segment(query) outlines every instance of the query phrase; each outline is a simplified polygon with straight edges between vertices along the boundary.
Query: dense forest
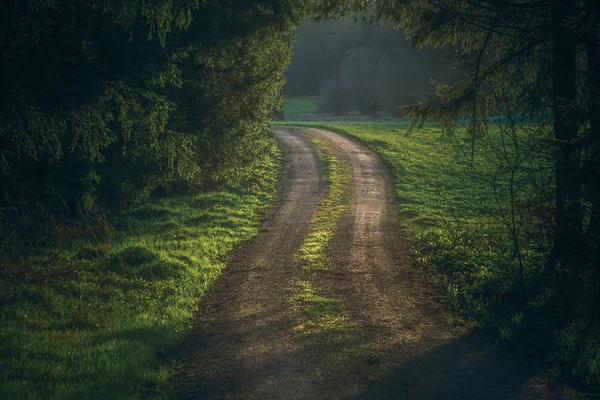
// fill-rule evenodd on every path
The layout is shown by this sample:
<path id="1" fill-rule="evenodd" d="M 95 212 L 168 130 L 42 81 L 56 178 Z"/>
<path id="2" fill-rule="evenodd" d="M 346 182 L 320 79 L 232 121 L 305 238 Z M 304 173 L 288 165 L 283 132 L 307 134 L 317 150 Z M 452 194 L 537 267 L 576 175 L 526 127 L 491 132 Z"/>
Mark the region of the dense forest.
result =
<path id="1" fill-rule="evenodd" d="M 290 44 L 304 7 L 277 1 L 210 1 L 91 2 L 83 1 L 16 1 L 3 4 L 1 40 L 2 74 L 2 109 L 0 113 L 1 173 L 1 259 L 17 259 L 29 248 L 51 238 L 60 220 L 97 214 L 107 203 L 130 207 L 147 200 L 153 192 L 204 187 L 242 178 L 260 148 L 256 140 L 267 134 L 267 125 L 281 100 L 279 91 L 291 52 Z"/>
<path id="2" fill-rule="evenodd" d="M 275 193 L 275 181 L 282 164 L 270 125 L 282 108 L 283 96 L 319 96 L 319 111 L 341 115 L 390 113 L 411 127 L 407 137 L 431 125 L 440 131 L 440 141 L 455 143 L 467 175 L 485 183 L 491 201 L 487 210 L 496 230 L 489 236 L 477 227 L 464 232 L 450 211 L 444 252 L 436 253 L 431 237 L 422 237 L 417 258 L 436 258 L 449 292 L 456 294 L 458 305 L 490 320 L 497 317 L 492 306 L 509 305 L 513 325 L 525 326 L 521 344 L 543 343 L 556 373 L 594 390 L 600 387 L 600 7 L 598 0 L 122 0 L 6 0 L 0 6 L 0 293 L 0 317 L 8 322 L 0 330 L 0 380 L 0 394 L 28 394 L 30 398 L 88 394 L 90 377 L 103 375 L 106 383 L 114 380 L 92 362 L 100 354 L 133 355 L 137 350 L 104 349 L 95 332 L 106 328 L 107 343 L 121 338 L 146 345 L 140 365 L 159 364 L 172 357 L 167 348 L 187 329 L 204 291 L 217 279 L 234 244 L 251 237 Z M 134 363 L 120 362 L 139 374 L 118 384 L 122 393 L 148 393 L 171 378 L 160 366 L 148 373 Z M 181 244 L 195 235 L 194 224 L 215 223 L 220 216 L 229 230 L 211 225 L 202 245 Z M 130 321 L 148 308 L 148 316 L 131 330 L 111 327 L 113 316 Z M 479 262 L 484 251 L 495 258 L 491 280 Z M 187 219 L 190 206 L 170 202 L 178 196 L 190 196 L 198 214 Z M 134 246 L 128 243 L 140 227 L 153 232 Z M 43 330 L 43 349 L 34 349 Z M 64 373 L 63 366 L 88 372 Z M 198 258 L 189 254 L 204 245 Z M 61 356 L 52 356 L 54 347 L 61 348 Z M 159 220 L 179 216 L 182 222 Z M 159 224 L 167 233 L 151 231 Z M 60 367 L 46 367 L 48 358 Z M 60 386 L 72 377 L 73 386 Z M 172 239 L 167 250 L 158 247 Z M 147 271 L 132 267 L 149 264 Z M 90 241 L 79 247 L 81 236 Z M 100 363 L 107 372 L 115 368 Z"/>
<path id="3" fill-rule="evenodd" d="M 395 29 L 391 23 L 371 24 L 358 24 L 351 20 L 304 23 L 299 26 L 293 50 L 294 56 L 290 65 L 285 74 L 287 82 L 283 89 L 286 96 L 318 96 L 321 111 L 342 115 L 352 111 L 358 111 L 365 114 L 381 111 L 398 114 L 398 106 L 415 103 L 424 99 L 423 94 L 433 91 L 432 81 L 447 83 L 456 77 L 455 65 L 445 63 L 447 51 L 434 50 L 430 48 L 420 51 L 411 47 L 403 32 Z"/>

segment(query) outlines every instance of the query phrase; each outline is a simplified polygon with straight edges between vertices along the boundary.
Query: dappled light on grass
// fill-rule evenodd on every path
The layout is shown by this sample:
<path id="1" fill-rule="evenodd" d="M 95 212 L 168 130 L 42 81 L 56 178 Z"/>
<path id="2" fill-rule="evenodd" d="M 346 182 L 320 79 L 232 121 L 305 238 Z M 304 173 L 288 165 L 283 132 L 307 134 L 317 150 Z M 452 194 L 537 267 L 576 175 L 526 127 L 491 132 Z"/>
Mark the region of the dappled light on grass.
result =
<path id="1" fill-rule="evenodd" d="M 344 308 L 343 304 L 337 299 L 330 297 L 320 292 L 322 291 L 309 281 L 298 281 L 296 287 L 294 300 L 299 313 L 296 323 L 295 330 L 296 333 L 306 337 L 321 338 L 330 342 L 334 342 L 339 340 L 345 338 L 358 328 L 357 324 L 351 320 Z"/>
<path id="2" fill-rule="evenodd" d="M 331 262 L 327 253 L 328 247 L 336 232 L 336 226 L 341 216 L 349 210 L 352 185 L 352 176 L 349 164 L 335 156 L 329 143 L 317 139 L 311 138 L 319 157 L 324 164 L 324 178 L 327 185 L 324 196 L 312 218 L 310 229 L 296 255 L 296 261 L 302 265 L 304 274 L 307 280 L 298 281 L 293 300 L 297 315 L 295 331 L 300 335 L 316 339 L 327 334 L 328 340 L 333 341 L 341 339 L 351 333 L 358 326 L 350 320 L 339 300 L 325 294 L 324 288 L 315 284 L 319 279 L 319 273 L 328 270 Z"/>
<path id="3" fill-rule="evenodd" d="M 28 274 L 16 274 L 0 283 L 0 299 L 5 305 L 2 309 L 0 375 L 0 398 L 90 398 L 144 397 L 162 389 L 173 369 L 169 358 L 178 337 L 185 329 L 196 311 L 201 297 L 220 274 L 234 245 L 257 234 L 259 217 L 267 210 L 273 198 L 278 166 L 275 147 L 271 147 L 271 153 L 265 155 L 262 168 L 257 168 L 256 174 L 261 175 L 251 189 L 240 188 L 197 195 L 169 197 L 152 201 L 145 206 L 128 212 L 115 213 L 109 219 L 116 228 L 102 238 L 73 237 L 64 251 L 54 257 L 51 253 L 39 260 L 32 258 Z"/>
<path id="4" fill-rule="evenodd" d="M 328 186 L 326 194 L 311 222 L 311 229 L 299 250 L 297 258 L 307 270 L 327 269 L 327 257 L 325 253 L 327 246 L 335 234 L 336 223 L 343 214 L 348 210 L 350 201 L 349 196 L 350 186 L 352 178 L 349 165 L 345 162 L 336 158 L 324 142 L 313 139 L 318 153 L 325 165 L 325 178 Z"/>

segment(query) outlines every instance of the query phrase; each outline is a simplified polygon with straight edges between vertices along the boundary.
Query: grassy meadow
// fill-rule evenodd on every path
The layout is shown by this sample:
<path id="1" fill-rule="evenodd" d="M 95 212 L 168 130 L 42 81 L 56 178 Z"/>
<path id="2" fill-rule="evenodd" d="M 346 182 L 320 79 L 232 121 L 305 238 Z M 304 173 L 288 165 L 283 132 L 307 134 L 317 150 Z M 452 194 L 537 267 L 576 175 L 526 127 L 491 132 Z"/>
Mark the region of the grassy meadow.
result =
<path id="1" fill-rule="evenodd" d="M 68 230 L 58 248 L 40 250 L 38 255 L 4 268 L 0 289 L 1 314 L 0 335 L 0 399 L 32 398 L 81 399 L 90 398 L 135 398 L 160 397 L 175 366 L 169 357 L 177 345 L 178 339 L 188 326 L 205 292 L 219 276 L 234 245 L 258 233 L 258 221 L 273 201 L 280 162 L 278 151 L 273 140 L 268 151 L 255 165 L 253 178 L 240 187 L 194 195 L 171 196 L 157 199 L 140 208 L 110 215 L 102 225 Z"/>
<path id="2" fill-rule="evenodd" d="M 286 97 L 284 101 L 284 116 L 286 120 L 295 115 L 302 115 L 315 113 L 317 109 L 318 105 L 318 98 L 314 96 L 306 96 L 302 97 Z"/>

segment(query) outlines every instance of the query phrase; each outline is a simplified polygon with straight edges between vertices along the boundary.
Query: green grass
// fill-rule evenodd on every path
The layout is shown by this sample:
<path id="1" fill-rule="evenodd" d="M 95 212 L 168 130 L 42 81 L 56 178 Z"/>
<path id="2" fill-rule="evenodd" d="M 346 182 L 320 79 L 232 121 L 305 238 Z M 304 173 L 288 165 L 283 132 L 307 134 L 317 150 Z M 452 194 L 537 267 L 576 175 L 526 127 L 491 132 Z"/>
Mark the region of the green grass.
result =
<path id="1" fill-rule="evenodd" d="M 171 354 L 182 334 L 188 326 L 205 292 L 220 275 L 234 245 L 255 235 L 260 218 L 272 202 L 279 165 L 279 155 L 273 140 L 269 153 L 257 161 L 253 186 L 203 194 L 162 198 L 129 212 L 112 214 L 104 235 L 97 234 L 98 227 L 65 236 L 64 248 L 44 250 L 41 255 L 5 269 L 0 286 L 1 317 L 0 334 L 0 398 L 48 398 L 63 399 L 108 398 L 113 399 L 161 396 L 174 367 Z"/>
<path id="2" fill-rule="evenodd" d="M 322 200 L 312 221 L 310 231 L 299 250 L 298 260 L 302 262 L 305 269 L 311 270 L 322 269 L 327 269 L 328 265 L 326 251 L 327 246 L 335 233 L 335 228 L 338 220 L 348 209 L 350 201 L 349 194 L 352 178 L 349 165 L 345 162 L 336 158 L 324 142 L 313 138 L 318 155 L 325 165 L 325 179 L 328 186 L 326 194 Z"/>
<path id="3" fill-rule="evenodd" d="M 304 280 L 298 281 L 293 302 L 301 311 L 296 324 L 296 332 L 304 336 L 315 338 L 328 335 L 330 340 L 343 338 L 356 327 L 346 314 L 342 302 L 326 294 L 325 288 L 319 286 L 319 273 L 329 268 L 328 245 L 335 234 L 337 222 L 349 208 L 352 177 L 348 163 L 335 157 L 327 142 L 311 138 L 320 159 L 324 165 L 324 177 L 327 187 L 324 195 L 311 221 L 309 232 L 298 251 L 295 260 L 303 266 Z"/>
<path id="4" fill-rule="evenodd" d="M 296 306 L 301 312 L 298 316 L 295 326 L 295 333 L 303 337 L 318 340 L 325 340 L 330 343 L 337 340 L 342 340 L 350 335 L 358 329 L 358 324 L 351 320 L 344 308 L 344 305 L 339 300 L 323 294 L 323 289 L 318 287 L 309 281 L 299 281 L 297 284 L 296 293 L 294 298 Z"/>
<path id="5" fill-rule="evenodd" d="M 315 113 L 317 109 L 318 105 L 318 101 L 317 97 L 306 96 L 304 97 L 286 97 L 284 101 L 284 115 L 286 119 L 290 118 L 291 116 L 298 115 L 302 115 Z"/>
<path id="6" fill-rule="evenodd" d="M 376 151 L 386 163 L 392 175 L 403 228 L 407 235 L 416 258 L 424 266 L 433 266 L 440 274 L 430 274 L 430 278 L 444 288 L 444 297 L 449 298 L 452 306 L 464 316 L 469 323 L 478 324 L 492 316 L 489 309 L 500 297 L 514 290 L 514 268 L 507 264 L 506 254 L 499 250 L 495 244 L 506 239 L 497 219 L 494 215 L 495 201 L 489 190 L 474 171 L 470 170 L 455 144 L 443 138 L 439 129 L 435 127 L 425 128 L 408 133 L 410 126 L 408 122 L 341 122 L 329 123 L 302 123 L 303 125 L 327 128 L 358 139 Z M 490 172 L 495 167 L 481 159 L 478 166 L 480 170 Z M 478 145 L 475 152 L 482 152 L 486 149 Z"/>
<path id="7" fill-rule="evenodd" d="M 308 318 L 312 320 L 326 318 L 338 311 L 339 301 L 335 299 L 322 296 L 317 294 L 312 284 L 308 282 L 299 282 L 300 289 L 298 296 L 303 303 L 303 308 Z"/>

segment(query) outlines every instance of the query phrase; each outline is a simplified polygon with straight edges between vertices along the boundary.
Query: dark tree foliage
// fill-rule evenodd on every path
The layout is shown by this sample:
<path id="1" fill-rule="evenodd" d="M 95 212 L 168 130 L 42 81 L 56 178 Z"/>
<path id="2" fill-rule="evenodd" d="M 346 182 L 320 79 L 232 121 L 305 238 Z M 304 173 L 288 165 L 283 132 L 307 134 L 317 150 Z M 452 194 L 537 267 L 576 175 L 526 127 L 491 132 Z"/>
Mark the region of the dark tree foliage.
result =
<path id="1" fill-rule="evenodd" d="M 142 202 L 158 189 L 197 188 L 240 180 L 252 165 L 253 156 L 260 151 L 258 139 L 267 134 L 267 125 L 281 101 L 279 94 L 295 28 L 306 12 L 306 5 L 294 0 L 207 0 L 101 0 L 7 0 L 0 5 L 0 56 L 2 68 L 0 99 L 0 240 L 3 254 L 14 252 L 49 235 L 56 219 L 88 214 L 107 202 L 129 207 Z"/>
<path id="2" fill-rule="evenodd" d="M 293 49 L 294 55 L 286 74 L 287 82 L 284 88 L 284 93 L 291 96 L 319 95 L 321 111 L 342 114 L 355 110 L 364 113 L 371 113 L 375 111 L 398 112 L 398 105 L 412 104 L 423 99 L 423 94 L 432 90 L 431 80 L 448 82 L 450 69 L 444 62 L 443 52 L 430 50 L 418 51 L 410 46 L 403 32 L 395 29 L 391 23 L 361 24 L 347 19 L 341 21 L 329 20 L 316 23 L 304 23 L 298 29 L 298 34 Z"/>

